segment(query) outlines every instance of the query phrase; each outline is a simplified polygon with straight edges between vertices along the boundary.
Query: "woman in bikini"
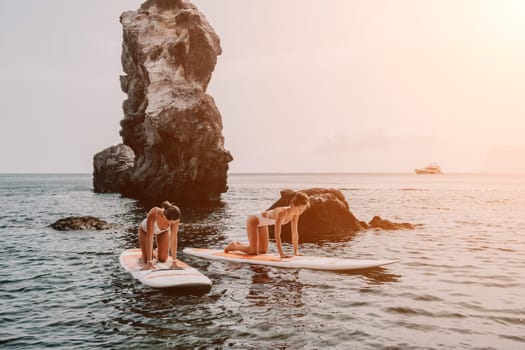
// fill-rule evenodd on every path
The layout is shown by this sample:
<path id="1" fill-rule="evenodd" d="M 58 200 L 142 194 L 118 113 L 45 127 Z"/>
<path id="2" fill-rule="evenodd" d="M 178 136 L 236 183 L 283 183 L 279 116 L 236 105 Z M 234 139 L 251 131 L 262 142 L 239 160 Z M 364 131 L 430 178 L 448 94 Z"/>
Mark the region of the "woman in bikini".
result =
<path id="1" fill-rule="evenodd" d="M 138 236 L 140 245 L 142 252 L 142 259 L 144 263 L 143 270 L 153 269 L 156 267 L 153 260 L 154 255 L 153 246 L 154 236 L 157 244 L 157 252 L 156 257 L 159 262 L 165 262 L 168 260 L 170 247 L 173 260 L 171 268 L 178 268 L 176 260 L 177 254 L 177 235 L 180 218 L 180 211 L 178 207 L 165 200 L 162 204 L 163 208 L 155 207 L 148 212 L 147 217 L 143 220 L 139 226 L 139 232 Z"/>
<path id="2" fill-rule="evenodd" d="M 309 198 L 304 192 L 297 192 L 291 202 L 290 206 L 284 207 L 278 207 L 268 211 L 261 212 L 248 216 L 247 221 L 247 232 L 249 243 L 248 245 L 237 242 L 231 242 L 224 248 L 224 252 L 239 251 L 249 255 L 264 254 L 268 251 L 269 234 L 268 229 L 268 225 L 275 225 L 274 233 L 277 249 L 281 258 L 286 258 L 291 256 L 284 254 L 281 242 L 281 227 L 291 221 L 291 232 L 294 255 L 299 255 L 298 250 L 298 243 L 299 239 L 298 228 L 298 223 L 299 217 L 308 206 Z"/>

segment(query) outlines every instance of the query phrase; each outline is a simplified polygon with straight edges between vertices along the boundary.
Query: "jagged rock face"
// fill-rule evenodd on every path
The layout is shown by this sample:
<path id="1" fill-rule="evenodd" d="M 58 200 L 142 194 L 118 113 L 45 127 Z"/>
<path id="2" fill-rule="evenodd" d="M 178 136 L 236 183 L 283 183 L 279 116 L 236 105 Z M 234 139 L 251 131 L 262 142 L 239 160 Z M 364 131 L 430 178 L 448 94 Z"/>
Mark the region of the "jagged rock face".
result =
<path id="1" fill-rule="evenodd" d="M 125 74 L 120 77 L 121 87 L 128 97 L 123 104 L 124 118 L 121 122 L 123 143 L 131 148 L 135 156 L 134 164 L 126 175 L 126 187 L 112 189 L 130 197 L 152 200 L 215 200 L 228 189 L 226 184 L 228 164 L 233 158 L 224 147 L 221 116 L 212 97 L 205 93 L 221 49 L 219 38 L 202 14 L 190 2 L 179 0 L 148 0 L 138 11 L 123 12 L 120 19 L 123 27 L 122 63 Z"/>
<path id="2" fill-rule="evenodd" d="M 124 190 L 129 182 L 130 170 L 134 165 L 135 156 L 132 149 L 130 147 L 120 144 L 121 145 L 112 146 L 96 154 L 93 161 L 94 171 L 93 183 L 95 192 L 101 193 L 110 192 L 120 192 Z"/>
<path id="3" fill-rule="evenodd" d="M 359 231 L 365 229 L 362 224 L 351 212 L 348 204 L 342 193 L 336 189 L 318 188 L 302 189 L 310 198 L 310 202 L 309 206 L 300 217 L 298 228 L 300 242 L 316 242 L 320 240 L 335 240 L 342 239 Z M 281 198 L 271 206 L 268 210 L 275 208 L 289 205 L 296 192 L 291 190 L 283 190 L 281 193 Z M 284 242 L 291 242 L 291 224 L 282 225 L 281 238 Z M 270 234 L 273 238 L 273 226 L 269 226 Z"/>

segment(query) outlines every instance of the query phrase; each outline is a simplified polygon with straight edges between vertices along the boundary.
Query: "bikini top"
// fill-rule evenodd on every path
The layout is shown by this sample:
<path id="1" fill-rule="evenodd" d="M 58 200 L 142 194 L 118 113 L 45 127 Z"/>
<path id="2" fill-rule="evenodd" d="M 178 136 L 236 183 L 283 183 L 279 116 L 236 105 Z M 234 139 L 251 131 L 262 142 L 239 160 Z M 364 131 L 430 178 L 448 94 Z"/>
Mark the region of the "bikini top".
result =
<path id="1" fill-rule="evenodd" d="M 155 221 L 153 225 L 153 231 L 154 235 L 157 235 L 167 231 L 171 229 L 171 222 L 170 225 L 165 229 L 161 230 L 159 226 L 158 225 L 158 209 L 156 212 L 156 216 Z M 141 227 L 146 233 L 147 231 L 147 216 L 141 223 Z"/>

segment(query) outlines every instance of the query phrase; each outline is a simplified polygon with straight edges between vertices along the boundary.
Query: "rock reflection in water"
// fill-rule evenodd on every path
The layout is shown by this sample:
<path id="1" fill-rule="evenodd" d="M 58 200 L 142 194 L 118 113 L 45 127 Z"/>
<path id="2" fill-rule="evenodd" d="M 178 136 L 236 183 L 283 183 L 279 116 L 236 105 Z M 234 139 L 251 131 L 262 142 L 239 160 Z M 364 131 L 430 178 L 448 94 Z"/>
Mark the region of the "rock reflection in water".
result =
<path id="1" fill-rule="evenodd" d="M 299 279 L 299 270 L 290 270 L 274 269 L 263 266 L 255 265 L 249 265 L 253 273 L 252 282 L 249 288 L 247 299 L 252 301 L 254 305 L 259 307 L 268 306 L 272 308 L 278 308 L 282 309 L 293 308 L 301 308 L 304 304 L 302 300 L 302 294 L 303 286 Z"/>
<path id="2" fill-rule="evenodd" d="M 400 281 L 400 275 L 393 274 L 388 272 L 389 270 L 385 268 L 381 267 L 376 267 L 374 268 L 358 270 L 346 271 L 337 272 L 338 274 L 347 275 L 360 276 L 368 282 L 369 284 L 378 285 L 386 283 L 392 283 Z"/>

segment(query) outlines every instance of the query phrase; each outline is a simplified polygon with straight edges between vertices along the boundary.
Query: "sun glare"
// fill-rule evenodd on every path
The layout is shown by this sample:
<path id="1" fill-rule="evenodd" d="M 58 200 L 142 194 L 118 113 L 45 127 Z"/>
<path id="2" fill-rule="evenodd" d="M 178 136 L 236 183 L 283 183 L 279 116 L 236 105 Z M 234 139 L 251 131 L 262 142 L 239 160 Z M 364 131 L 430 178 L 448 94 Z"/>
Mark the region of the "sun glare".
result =
<path id="1" fill-rule="evenodd" d="M 486 30 L 490 30 L 493 34 L 498 36 L 502 40 L 506 39 L 513 40 L 525 41 L 525 1 L 519 0 L 511 0 L 491 1 L 473 1 L 473 5 L 478 8 L 481 23 L 487 26 Z"/>

